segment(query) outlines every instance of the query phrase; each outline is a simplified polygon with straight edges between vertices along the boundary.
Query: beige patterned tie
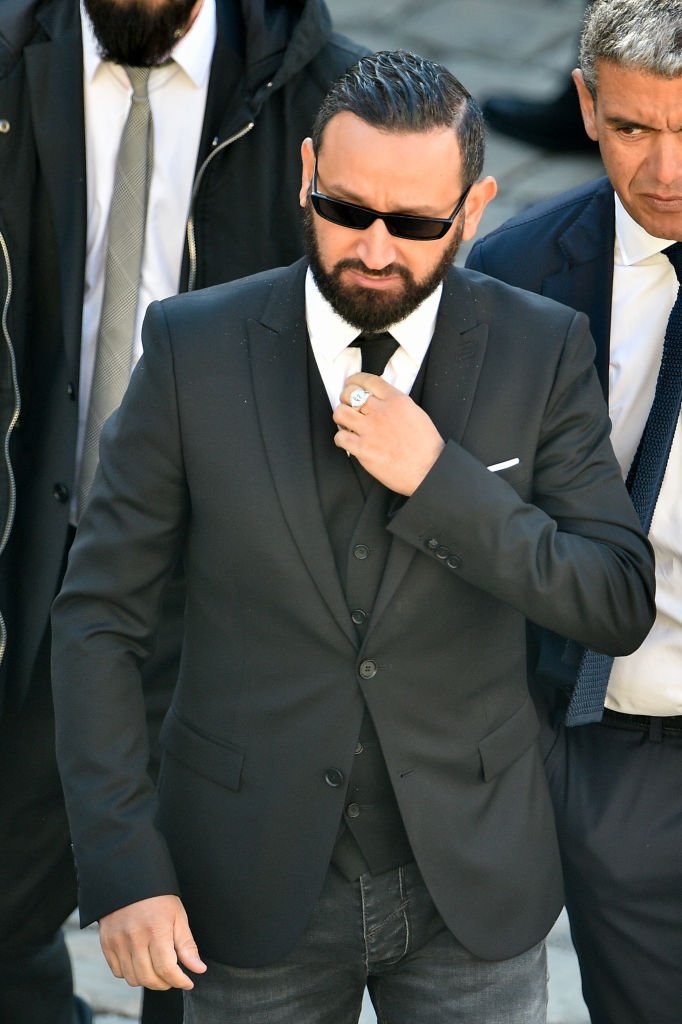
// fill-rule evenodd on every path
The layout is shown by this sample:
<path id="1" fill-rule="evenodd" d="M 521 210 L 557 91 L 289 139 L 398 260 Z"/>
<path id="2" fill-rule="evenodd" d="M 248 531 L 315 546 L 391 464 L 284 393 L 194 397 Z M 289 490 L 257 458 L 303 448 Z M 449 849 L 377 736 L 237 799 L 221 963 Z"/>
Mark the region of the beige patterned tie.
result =
<path id="1" fill-rule="evenodd" d="M 97 466 L 100 432 L 105 421 L 120 403 L 128 383 L 132 366 L 133 345 L 145 233 L 147 202 L 153 162 L 153 131 L 148 91 L 150 68 L 125 67 L 133 89 L 129 113 L 124 127 L 118 152 L 109 220 L 104 292 L 91 393 L 89 402 L 78 488 L 78 512 L 79 518 L 87 499 Z"/>

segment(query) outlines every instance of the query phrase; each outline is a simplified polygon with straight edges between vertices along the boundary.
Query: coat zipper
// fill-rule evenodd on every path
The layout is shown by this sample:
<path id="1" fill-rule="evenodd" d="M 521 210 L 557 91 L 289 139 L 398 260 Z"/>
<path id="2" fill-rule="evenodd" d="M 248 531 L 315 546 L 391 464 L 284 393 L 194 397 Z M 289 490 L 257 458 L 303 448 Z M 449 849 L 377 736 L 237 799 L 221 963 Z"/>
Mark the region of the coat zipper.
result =
<path id="1" fill-rule="evenodd" d="M 16 506 L 16 485 L 10 457 L 10 438 L 19 417 L 21 403 L 17 375 L 16 360 L 7 322 L 13 287 L 12 269 L 9 252 L 4 236 L 0 230 L 0 247 L 6 271 L 7 287 L 0 321 L 3 339 L 8 353 L 14 397 L 14 408 L 3 439 L 3 454 L 8 480 L 8 504 L 3 531 L 0 537 L 0 557 L 5 552 L 14 521 Z M 6 626 L 0 610 L 0 664 L 4 657 L 7 640 Z"/>
<path id="2" fill-rule="evenodd" d="M 190 213 L 187 223 L 186 232 L 189 260 L 189 270 L 187 291 L 193 291 L 196 283 L 197 261 L 197 254 L 194 221 L 194 206 L 204 174 L 210 162 L 225 148 L 244 137 L 254 126 L 254 122 L 248 122 L 243 128 L 220 144 L 209 154 L 197 173 L 193 186 L 190 204 Z"/>

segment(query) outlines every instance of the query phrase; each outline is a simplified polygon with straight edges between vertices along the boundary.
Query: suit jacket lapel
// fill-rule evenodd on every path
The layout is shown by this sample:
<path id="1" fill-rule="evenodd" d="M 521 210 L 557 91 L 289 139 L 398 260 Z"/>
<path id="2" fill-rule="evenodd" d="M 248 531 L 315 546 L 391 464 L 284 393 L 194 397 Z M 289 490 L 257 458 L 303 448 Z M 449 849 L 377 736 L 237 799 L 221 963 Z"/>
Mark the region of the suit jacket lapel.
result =
<path id="1" fill-rule="evenodd" d="M 275 286 L 261 322 L 250 321 L 247 326 L 255 397 L 269 465 L 284 514 L 300 554 L 328 607 L 353 645 L 357 644 L 319 500 L 314 470 L 307 372 L 307 354 L 308 344 L 304 304 L 305 261 L 299 261 Z"/>
<path id="2" fill-rule="evenodd" d="M 611 310 L 611 285 L 613 277 L 613 256 L 615 229 L 614 193 L 608 181 L 604 179 L 598 186 L 578 217 L 557 241 L 566 257 L 568 265 L 564 270 L 545 279 L 543 283 L 543 294 L 587 313 L 590 319 L 591 330 L 597 349 L 596 367 L 605 396 L 608 398 L 609 349 Z"/>
<path id="3" fill-rule="evenodd" d="M 60 290 L 63 302 L 62 321 L 68 359 L 74 373 L 79 364 L 84 278 L 86 224 L 86 176 L 84 130 L 82 52 L 79 11 L 76 0 L 65 3 L 50 3 L 39 15 L 49 39 L 29 46 L 25 49 L 27 76 L 39 157 L 47 185 L 60 255 Z"/>
<path id="4" fill-rule="evenodd" d="M 487 325 L 478 321 L 476 310 L 464 277 L 454 268 L 446 278 L 434 334 L 427 357 L 428 361 L 424 381 L 422 405 L 445 440 L 460 442 L 468 421 L 485 353 L 488 333 Z M 417 552 L 412 546 L 394 537 L 375 605 L 368 632 L 373 628 L 389 604 Z"/>

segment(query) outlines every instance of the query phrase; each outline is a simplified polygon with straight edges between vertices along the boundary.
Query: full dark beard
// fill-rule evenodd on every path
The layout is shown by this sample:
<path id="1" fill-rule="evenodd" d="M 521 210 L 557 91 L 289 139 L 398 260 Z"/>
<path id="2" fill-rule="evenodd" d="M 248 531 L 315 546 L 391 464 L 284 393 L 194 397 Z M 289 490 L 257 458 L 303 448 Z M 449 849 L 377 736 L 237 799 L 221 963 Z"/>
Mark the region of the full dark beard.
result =
<path id="1" fill-rule="evenodd" d="M 444 279 L 454 260 L 461 241 L 464 223 L 463 216 L 455 227 L 451 241 L 438 263 L 424 281 L 418 283 L 409 269 L 401 264 L 391 264 L 379 271 L 370 270 L 359 259 L 342 259 L 329 271 L 324 269 L 318 244 L 312 207 L 309 198 L 304 211 L 304 249 L 317 284 L 322 294 L 342 318 L 360 331 L 367 332 L 382 331 L 405 318 L 431 294 Z M 342 272 L 346 269 L 353 269 L 377 278 L 398 274 L 404 282 L 404 287 L 398 296 L 387 291 L 346 285 L 342 281 Z"/>
<path id="2" fill-rule="evenodd" d="M 166 0 L 161 4 L 152 6 L 142 0 L 84 0 L 84 5 L 93 27 L 102 59 L 136 67 L 153 67 L 164 61 L 188 25 L 196 0 Z"/>

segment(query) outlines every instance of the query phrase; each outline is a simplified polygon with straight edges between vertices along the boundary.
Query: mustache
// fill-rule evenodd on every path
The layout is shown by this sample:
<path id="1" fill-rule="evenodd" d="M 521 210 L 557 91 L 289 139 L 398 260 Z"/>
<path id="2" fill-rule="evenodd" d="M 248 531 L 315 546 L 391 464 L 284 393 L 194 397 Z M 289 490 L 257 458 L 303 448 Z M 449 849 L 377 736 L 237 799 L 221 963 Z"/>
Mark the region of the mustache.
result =
<path id="1" fill-rule="evenodd" d="M 394 263 L 388 265 L 380 269 L 372 269 L 368 267 L 359 259 L 347 258 L 336 262 L 334 269 L 337 274 L 346 269 L 359 271 L 366 276 L 378 278 L 400 275 L 407 282 L 411 282 L 412 278 L 412 274 L 407 268 L 400 264 Z"/>

